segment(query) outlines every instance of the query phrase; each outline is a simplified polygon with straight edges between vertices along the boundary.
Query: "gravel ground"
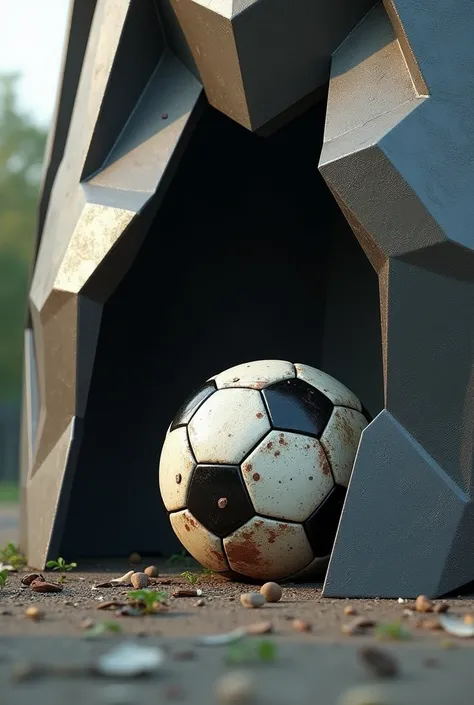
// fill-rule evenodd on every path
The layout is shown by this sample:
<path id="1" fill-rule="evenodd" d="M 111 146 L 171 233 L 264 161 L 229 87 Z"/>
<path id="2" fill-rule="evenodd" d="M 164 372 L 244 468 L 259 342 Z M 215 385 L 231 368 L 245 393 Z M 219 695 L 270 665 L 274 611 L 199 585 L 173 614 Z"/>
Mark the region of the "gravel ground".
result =
<path id="1" fill-rule="evenodd" d="M 0 702 L 48 704 L 59 702 L 121 705 L 177 701 L 194 705 L 251 703 L 348 705 L 472 705 L 474 674 L 472 663 L 474 639 L 457 639 L 434 627 L 438 614 L 404 614 L 409 605 L 390 600 L 343 600 L 323 599 L 319 584 L 285 585 L 281 602 L 249 610 L 240 604 L 240 594 L 256 588 L 203 574 L 196 565 L 174 565 L 149 559 L 141 565 L 132 565 L 126 560 L 80 565 L 78 569 L 68 574 L 59 594 L 41 594 L 21 585 L 22 573 L 10 575 L 0 595 Z M 139 570 L 152 563 L 158 566 L 160 574 L 153 589 L 168 591 L 168 611 L 151 616 L 117 617 L 114 610 L 99 609 L 107 600 L 125 600 L 129 589 L 122 586 L 96 589 L 96 585 L 134 569 Z M 123 642 L 163 649 L 166 663 L 156 675 L 130 680 L 116 677 L 107 679 L 76 671 L 97 662 L 98 656 Z M 249 663 L 228 665 L 229 646 L 205 646 L 198 644 L 199 636 L 224 633 L 266 621 L 269 634 L 247 637 L 252 650 L 265 639 L 277 650 L 271 663 L 261 663 L 251 650 Z M 255 697 L 222 700 L 216 696 L 216 684 L 221 676 L 243 669 L 254 682 Z M 397 674 L 392 678 L 377 678 L 364 666 L 363 647 L 374 648 L 394 658 Z M 61 664 L 74 667 L 74 674 L 47 674 L 26 680 L 15 677 L 24 663 L 56 668 Z M 410 637 L 402 640 L 377 638 L 377 625 L 384 625 L 400 622 Z M 474 600 L 467 597 L 448 600 L 450 614 L 474 615 Z M 84 623 L 96 625 L 108 620 L 118 624 L 121 631 L 92 638 Z M 362 634 L 347 636 L 341 628 L 360 616 L 373 621 L 376 626 L 365 628 Z M 379 691 L 376 699 L 366 696 L 344 701 L 343 692 L 375 685 Z M 202 595 L 182 598 L 172 596 L 178 589 L 202 589 Z M 189 568 L 199 579 L 194 588 L 179 574 Z M 40 609 L 43 618 L 36 622 L 24 615 L 29 606 Z M 307 631 L 297 631 L 292 622 L 297 619 Z M 48 571 L 45 579 L 56 582 L 59 576 Z"/>

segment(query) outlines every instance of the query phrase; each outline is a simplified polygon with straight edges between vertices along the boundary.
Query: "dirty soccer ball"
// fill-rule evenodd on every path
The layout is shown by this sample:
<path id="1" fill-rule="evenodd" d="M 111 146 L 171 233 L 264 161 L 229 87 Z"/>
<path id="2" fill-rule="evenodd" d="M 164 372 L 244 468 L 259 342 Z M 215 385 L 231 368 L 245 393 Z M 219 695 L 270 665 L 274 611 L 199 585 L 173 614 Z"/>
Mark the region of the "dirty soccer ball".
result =
<path id="1" fill-rule="evenodd" d="M 211 571 L 260 580 L 291 578 L 326 567 L 336 532 L 361 433 L 368 423 L 358 398 L 336 379 L 310 366 L 275 360 L 267 360 L 238 365 L 213 377 L 185 401 L 171 425 L 165 440 L 160 460 L 159 481 L 161 495 L 175 533 L 188 552 Z"/>

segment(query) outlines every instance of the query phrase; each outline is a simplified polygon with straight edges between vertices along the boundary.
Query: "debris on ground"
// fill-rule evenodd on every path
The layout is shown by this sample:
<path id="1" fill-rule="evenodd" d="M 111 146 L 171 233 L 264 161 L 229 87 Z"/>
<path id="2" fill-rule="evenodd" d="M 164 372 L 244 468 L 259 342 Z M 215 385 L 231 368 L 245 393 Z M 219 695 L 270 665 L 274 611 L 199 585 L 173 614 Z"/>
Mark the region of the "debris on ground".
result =
<path id="1" fill-rule="evenodd" d="M 348 605 L 344 607 L 344 614 L 347 616 L 353 616 L 357 615 L 357 611 L 352 605 Z"/>
<path id="2" fill-rule="evenodd" d="M 159 573 L 159 572 L 156 566 L 152 565 L 150 566 L 149 566 L 144 569 L 144 573 L 149 577 L 154 578 L 158 577 Z"/>
<path id="3" fill-rule="evenodd" d="M 214 692 L 216 700 L 223 705 L 249 705 L 257 700 L 257 684 L 254 675 L 248 671 L 232 671 L 220 677 L 216 682 L 214 688 Z"/>
<path id="4" fill-rule="evenodd" d="M 131 578 L 135 571 L 131 570 L 126 573 L 122 576 L 118 578 L 113 579 L 110 581 L 112 585 L 130 585 L 131 583 Z"/>
<path id="5" fill-rule="evenodd" d="M 424 595 L 419 595 L 416 600 L 415 605 L 415 610 L 422 613 L 433 612 L 433 607 L 434 607 L 433 603 L 429 598 Z"/>
<path id="6" fill-rule="evenodd" d="M 445 614 L 441 614 L 439 618 L 440 625 L 447 634 L 461 638 L 470 638 L 474 637 L 474 623 L 467 623 L 464 619 Z"/>
<path id="7" fill-rule="evenodd" d="M 132 564 L 138 564 L 142 562 L 142 560 L 141 555 L 137 552 L 133 552 L 129 555 L 128 560 L 128 562 Z"/>
<path id="8" fill-rule="evenodd" d="M 176 591 L 171 595 L 175 598 L 194 597 L 198 597 L 202 595 L 203 591 L 200 589 L 181 589 Z"/>
<path id="9" fill-rule="evenodd" d="M 39 621 L 43 619 L 45 615 L 44 612 L 37 607 L 35 606 L 29 606 L 25 611 L 25 617 L 26 617 L 34 621 Z"/>
<path id="10" fill-rule="evenodd" d="M 44 580 L 35 580 L 30 583 L 30 589 L 35 592 L 42 593 L 57 593 L 62 591 L 63 587 L 56 583 L 52 583 L 48 582 Z"/>
<path id="11" fill-rule="evenodd" d="M 156 647 L 144 647 L 133 643 L 125 644 L 120 645 L 99 657 L 95 665 L 94 670 L 101 675 L 116 677 L 136 677 L 142 675 L 147 675 L 158 671 L 162 666 L 165 660 L 165 656 L 164 651 Z"/>
<path id="12" fill-rule="evenodd" d="M 242 605 L 247 608 L 260 608 L 265 604 L 266 600 L 263 594 L 252 592 L 244 593 L 240 596 L 240 600 Z"/>
<path id="13" fill-rule="evenodd" d="M 311 624 L 308 621 L 300 619 L 296 619 L 292 620 L 291 625 L 293 630 L 299 632 L 310 632 L 312 628 Z"/>
<path id="14" fill-rule="evenodd" d="M 363 634 L 367 632 L 367 630 L 377 625 L 373 619 L 363 616 L 359 616 L 348 622 L 342 625 L 341 632 L 349 636 L 353 636 Z"/>
<path id="15" fill-rule="evenodd" d="M 273 632 L 273 626 L 271 622 L 265 621 L 261 621 L 263 622 L 258 622 L 248 626 L 246 630 L 247 635 L 261 635 Z"/>
<path id="16" fill-rule="evenodd" d="M 196 640 L 196 644 L 207 646 L 215 646 L 228 645 L 241 639 L 247 634 L 247 630 L 244 628 L 239 628 L 227 633 L 212 635 L 203 635 Z"/>
<path id="17" fill-rule="evenodd" d="M 140 572 L 136 572 L 131 575 L 130 581 L 133 588 L 137 589 L 141 589 L 147 587 L 149 582 L 148 576 L 144 573 Z"/>
<path id="18" fill-rule="evenodd" d="M 103 602 L 99 605 L 95 606 L 97 610 L 106 610 L 114 608 L 124 607 L 128 604 L 126 602 L 119 600 L 111 600 L 109 601 Z"/>
<path id="19" fill-rule="evenodd" d="M 282 595 L 282 588 L 275 582 L 268 582 L 260 587 L 260 592 L 264 597 L 266 602 L 272 603 L 277 602 L 281 599 Z"/>
<path id="20" fill-rule="evenodd" d="M 359 660 L 366 670 L 372 675 L 379 678 L 392 678 L 399 675 L 399 666 L 397 660 L 387 651 L 374 647 L 366 647 L 359 649 L 358 654 Z"/>
<path id="21" fill-rule="evenodd" d="M 450 606 L 448 602 L 442 601 L 444 602 L 439 602 L 434 605 L 434 612 L 440 614 L 448 612 Z"/>

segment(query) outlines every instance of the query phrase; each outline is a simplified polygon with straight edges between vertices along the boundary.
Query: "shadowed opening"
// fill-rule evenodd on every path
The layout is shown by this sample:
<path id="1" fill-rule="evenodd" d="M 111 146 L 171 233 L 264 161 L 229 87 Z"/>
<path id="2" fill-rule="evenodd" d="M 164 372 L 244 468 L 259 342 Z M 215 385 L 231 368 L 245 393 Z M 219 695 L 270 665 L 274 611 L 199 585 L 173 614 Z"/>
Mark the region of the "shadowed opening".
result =
<path id="1" fill-rule="evenodd" d="M 169 554 L 178 548 L 158 491 L 158 460 L 166 430 L 185 397 L 209 377 L 233 365 L 257 359 L 276 358 L 315 365 L 332 374 L 353 389 L 373 416 L 383 407 L 382 365 L 378 285 L 376 276 L 318 172 L 317 167 L 324 127 L 325 105 L 321 103 L 269 138 L 256 136 L 209 107 L 201 117 L 160 210 L 131 269 L 105 305 L 81 447 L 60 554 L 96 556 L 125 555 L 132 551 Z"/>

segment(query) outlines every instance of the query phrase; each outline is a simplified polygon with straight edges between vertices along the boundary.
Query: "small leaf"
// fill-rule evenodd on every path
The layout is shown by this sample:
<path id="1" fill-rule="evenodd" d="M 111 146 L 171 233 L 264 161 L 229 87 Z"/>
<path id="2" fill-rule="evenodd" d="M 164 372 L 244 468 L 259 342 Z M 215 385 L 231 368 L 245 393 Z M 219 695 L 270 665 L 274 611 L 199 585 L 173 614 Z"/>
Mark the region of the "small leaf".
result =
<path id="1" fill-rule="evenodd" d="M 275 661 L 277 654 L 277 650 L 276 645 L 271 641 L 267 640 L 263 640 L 258 643 L 257 649 L 260 660 L 266 663 L 269 663 Z"/>
<path id="2" fill-rule="evenodd" d="M 77 563 L 73 562 L 74 563 L 69 564 L 69 568 L 71 569 L 73 568 L 77 568 Z"/>
<path id="3" fill-rule="evenodd" d="M 51 560 L 47 562 L 46 565 L 47 568 L 53 568 L 57 566 L 57 562 L 53 560 Z"/>

